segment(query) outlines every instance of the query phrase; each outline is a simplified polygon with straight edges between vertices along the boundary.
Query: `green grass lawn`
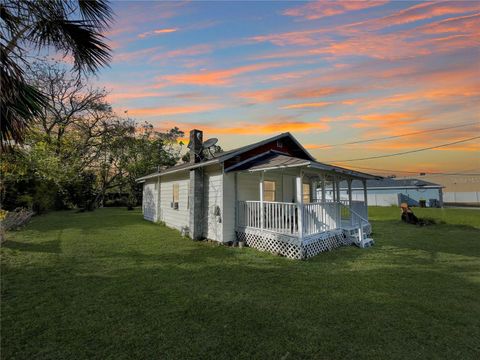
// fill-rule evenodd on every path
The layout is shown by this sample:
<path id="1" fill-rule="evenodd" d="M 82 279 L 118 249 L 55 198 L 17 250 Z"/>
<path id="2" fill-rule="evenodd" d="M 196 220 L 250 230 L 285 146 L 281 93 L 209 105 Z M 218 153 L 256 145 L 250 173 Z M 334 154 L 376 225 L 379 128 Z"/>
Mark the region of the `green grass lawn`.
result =
<path id="1" fill-rule="evenodd" d="M 230 248 L 203 242 L 193 242 L 180 236 L 178 232 L 143 220 L 140 211 L 129 212 L 123 209 L 103 209 L 90 213 L 58 212 L 34 218 L 26 229 L 11 234 L 1 250 L 2 260 L 1 355 L 3 359 L 252 359 L 337 359 L 341 358 L 364 359 L 478 359 L 480 342 L 480 210 L 417 209 L 417 213 L 446 223 L 422 228 L 400 223 L 398 208 L 374 208 L 370 210 L 376 244 L 373 248 L 363 250 L 352 246 L 321 254 L 306 261 L 294 261 L 249 249 Z"/>

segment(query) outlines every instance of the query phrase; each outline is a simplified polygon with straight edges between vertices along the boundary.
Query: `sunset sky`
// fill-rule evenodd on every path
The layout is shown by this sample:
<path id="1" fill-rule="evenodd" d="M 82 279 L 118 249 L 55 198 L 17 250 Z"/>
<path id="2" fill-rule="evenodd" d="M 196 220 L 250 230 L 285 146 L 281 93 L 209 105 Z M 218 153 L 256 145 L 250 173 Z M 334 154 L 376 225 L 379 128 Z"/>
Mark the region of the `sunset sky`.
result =
<path id="1" fill-rule="evenodd" d="M 111 67 L 100 72 L 97 82 L 111 91 L 110 100 L 118 111 L 128 110 L 128 115 L 140 121 L 148 120 L 161 130 L 176 126 L 187 132 L 195 127 L 204 130 L 204 138 L 217 137 L 225 150 L 244 145 L 286 131 L 292 132 L 318 160 L 353 167 L 435 172 L 478 171 L 480 167 L 479 140 L 433 150 L 389 158 L 344 162 L 344 160 L 390 154 L 452 142 L 480 135 L 480 2 L 413 2 L 407 1 L 279 2 L 130 2 L 112 2 L 117 19 L 107 36 L 114 51 Z M 464 124 L 477 123 L 460 128 L 419 134 L 389 140 L 326 148 L 325 145 L 403 134 Z"/>

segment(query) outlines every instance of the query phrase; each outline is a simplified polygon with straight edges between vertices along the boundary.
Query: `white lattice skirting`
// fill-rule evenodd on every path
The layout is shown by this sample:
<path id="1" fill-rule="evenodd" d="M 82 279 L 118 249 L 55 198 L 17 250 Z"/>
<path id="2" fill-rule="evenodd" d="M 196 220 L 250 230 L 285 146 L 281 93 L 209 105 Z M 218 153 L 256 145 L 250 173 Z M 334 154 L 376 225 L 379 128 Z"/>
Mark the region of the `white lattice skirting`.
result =
<path id="1" fill-rule="evenodd" d="M 249 228 L 241 228 L 236 231 L 238 240 L 243 241 L 249 246 L 260 250 L 284 256 L 291 259 L 305 259 L 316 255 L 324 251 L 329 251 L 343 245 L 350 245 L 352 241 L 348 240 L 340 229 L 325 232 L 307 237 L 301 243 L 297 237 L 280 234 L 259 229 Z"/>

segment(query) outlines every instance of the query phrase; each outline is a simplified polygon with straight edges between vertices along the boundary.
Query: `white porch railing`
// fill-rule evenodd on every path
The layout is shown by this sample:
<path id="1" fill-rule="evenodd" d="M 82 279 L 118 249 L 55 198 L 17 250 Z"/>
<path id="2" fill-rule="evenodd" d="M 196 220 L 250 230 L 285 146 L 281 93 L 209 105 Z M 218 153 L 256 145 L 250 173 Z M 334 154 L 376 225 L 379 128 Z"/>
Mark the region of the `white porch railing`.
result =
<path id="1" fill-rule="evenodd" d="M 273 202 L 263 202 L 263 223 L 262 220 L 262 210 L 260 201 L 238 201 L 237 222 L 237 226 L 244 227 L 249 227 L 263 229 L 285 234 L 298 235 L 298 217 L 297 204 L 293 203 Z"/>
<path id="2" fill-rule="evenodd" d="M 351 225 L 359 225 L 363 223 L 368 223 L 368 214 L 367 209 L 364 202 L 360 201 L 353 201 L 350 205 L 348 201 L 341 200 L 341 207 L 340 212 L 342 221 L 346 221 Z"/>
<path id="3" fill-rule="evenodd" d="M 303 224 L 301 231 L 302 236 L 308 236 L 326 231 L 340 228 L 342 225 L 342 219 L 352 219 L 352 213 L 338 202 L 319 202 L 302 204 L 302 221 L 299 221 L 299 205 L 295 203 L 271 202 L 263 201 L 263 209 L 260 201 L 238 201 L 237 216 L 237 226 L 261 229 L 294 236 L 300 236 L 299 224 Z"/>
<path id="4" fill-rule="evenodd" d="M 303 205 L 303 235 L 306 236 L 326 231 L 335 229 L 340 227 L 340 207 L 338 203 L 334 202 L 328 202 L 322 203 L 318 202 L 316 203 L 308 203 Z"/>

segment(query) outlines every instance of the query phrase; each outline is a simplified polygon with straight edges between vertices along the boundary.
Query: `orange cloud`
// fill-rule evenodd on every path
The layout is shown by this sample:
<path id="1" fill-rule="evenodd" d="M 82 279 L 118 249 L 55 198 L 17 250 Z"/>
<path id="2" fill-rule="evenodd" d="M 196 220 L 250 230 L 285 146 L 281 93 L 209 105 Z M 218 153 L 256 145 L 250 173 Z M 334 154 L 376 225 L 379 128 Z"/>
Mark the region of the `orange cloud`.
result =
<path id="1" fill-rule="evenodd" d="M 367 30 L 379 30 L 386 27 L 405 24 L 446 15 L 458 14 L 480 10 L 480 3 L 473 1 L 454 1 L 450 2 L 424 2 L 399 11 L 391 15 L 384 17 L 370 20 L 350 25 L 354 27 L 360 25 Z"/>
<path id="2" fill-rule="evenodd" d="M 239 124 L 241 126 L 227 127 L 206 127 L 207 131 L 212 133 L 219 134 L 251 135 L 272 134 L 287 132 L 312 132 L 327 131 L 330 127 L 325 122 L 313 122 L 291 121 L 289 122 L 258 124 L 249 123 Z"/>
<path id="3" fill-rule="evenodd" d="M 331 146 L 319 144 L 307 144 L 303 146 L 308 150 L 323 149 L 330 149 L 333 147 Z"/>
<path id="4" fill-rule="evenodd" d="M 153 97 L 161 97 L 173 95 L 171 93 L 165 92 L 140 91 L 136 92 L 135 91 L 133 92 L 114 92 L 108 95 L 109 102 L 110 101 L 115 102 L 123 100 L 139 99 Z"/>
<path id="5" fill-rule="evenodd" d="M 265 135 L 276 134 L 284 132 L 322 132 L 330 129 L 329 125 L 322 121 L 315 122 L 295 121 L 279 121 L 278 122 L 270 121 L 263 123 L 259 123 L 243 122 L 239 123 L 234 126 L 219 126 L 210 124 L 184 123 L 180 124 L 172 122 L 161 124 L 166 129 L 176 126 L 186 129 L 196 128 L 201 129 L 206 133 L 216 135 Z"/>
<path id="6" fill-rule="evenodd" d="M 478 34 L 480 30 L 480 14 L 476 14 L 463 16 L 441 20 L 441 21 L 432 23 L 422 26 L 419 30 L 427 34 L 452 33 L 450 32 L 465 33 Z"/>
<path id="7" fill-rule="evenodd" d="M 145 32 L 138 35 L 139 38 L 145 38 L 151 36 L 164 34 L 168 33 L 172 33 L 178 31 L 178 29 L 176 28 L 166 28 L 162 29 L 158 29 L 151 31 Z"/>
<path id="8" fill-rule="evenodd" d="M 276 88 L 266 89 L 239 93 L 238 96 L 250 100 L 252 100 L 258 103 L 264 103 L 277 100 L 290 99 L 308 99 L 321 97 L 329 95 L 343 93 L 351 91 L 349 88 L 323 87 L 316 88 L 314 87 L 303 88 L 293 87 L 280 87 Z"/>
<path id="9" fill-rule="evenodd" d="M 285 63 L 263 63 L 257 64 L 247 65 L 231 69 L 211 71 L 206 71 L 195 73 L 191 73 L 171 75 L 167 75 L 158 79 L 167 81 L 174 84 L 183 84 L 204 85 L 213 86 L 226 85 L 230 83 L 234 77 L 246 73 L 254 72 L 279 67 L 285 65 Z"/>
<path id="10" fill-rule="evenodd" d="M 362 144 L 362 149 L 379 151 L 389 150 L 394 151 L 413 150 L 418 148 L 422 148 L 439 145 L 439 144 L 455 142 L 471 137 L 467 135 L 462 137 L 450 135 L 448 138 L 440 139 L 433 135 L 427 135 L 425 136 L 411 137 L 399 139 L 391 141 L 383 141 L 375 143 L 370 143 Z M 480 150 L 480 142 L 476 141 L 473 141 L 429 150 L 430 151 L 466 151 L 468 152 Z"/>
<path id="11" fill-rule="evenodd" d="M 313 108 L 324 107 L 333 104 L 332 102 L 315 102 L 311 103 L 304 103 L 288 105 L 283 107 L 280 108 L 282 109 L 296 109 L 309 108 Z"/>
<path id="12" fill-rule="evenodd" d="M 401 112 L 397 112 L 398 113 L 375 114 L 361 115 L 357 116 L 362 120 L 368 122 L 378 122 L 382 123 L 389 122 L 387 123 L 398 122 L 402 122 L 406 121 L 412 123 L 425 120 L 423 117 L 417 114 L 413 113 Z"/>
<path id="13" fill-rule="evenodd" d="M 283 15 L 303 18 L 309 20 L 313 20 L 325 17 L 337 15 L 352 11 L 360 10 L 382 5 L 389 1 L 327 1 L 321 0 L 319 1 L 311 2 L 298 7 L 288 9 L 283 12 Z"/>
<path id="14" fill-rule="evenodd" d="M 129 110 L 129 113 L 134 116 L 157 116 L 159 117 L 164 116 L 168 116 L 185 114 L 206 112 L 216 110 L 222 107 L 221 105 L 213 104 L 206 104 L 204 105 L 197 105 L 175 106 L 170 106 L 150 108 L 138 108 Z"/>
<path id="15" fill-rule="evenodd" d="M 441 16 L 458 14 L 480 10 L 480 2 L 460 2 L 444 3 L 421 3 L 388 16 L 347 25 L 340 25 L 333 28 L 324 28 L 256 36 L 249 39 L 256 42 L 269 42 L 278 46 L 302 46 L 301 50 L 297 48 L 291 50 L 271 52 L 257 56 L 257 59 L 272 59 L 327 56 L 334 57 L 356 56 L 361 55 L 368 57 L 380 59 L 402 59 L 442 52 L 451 52 L 461 48 L 478 47 L 478 35 L 480 31 L 480 14 L 471 14 L 443 20 L 414 28 L 388 33 L 381 33 L 375 32 L 386 27 L 414 22 Z M 344 36 L 341 40 L 332 37 L 332 34 Z M 440 38 L 431 35 L 451 34 Z M 329 2 L 322 2 L 320 6 Z"/>
<path id="16" fill-rule="evenodd" d="M 450 102 L 458 104 L 467 101 L 471 98 L 480 97 L 480 84 L 473 84 L 457 85 L 452 83 L 449 87 L 446 83 L 443 87 L 439 86 L 428 88 L 424 88 L 405 93 L 393 95 L 388 97 L 378 99 L 374 99 L 367 103 L 363 107 L 364 109 L 375 108 L 380 108 L 386 106 L 406 106 L 406 103 L 424 101 L 426 100 L 439 102 L 443 104 L 450 103 Z"/>

